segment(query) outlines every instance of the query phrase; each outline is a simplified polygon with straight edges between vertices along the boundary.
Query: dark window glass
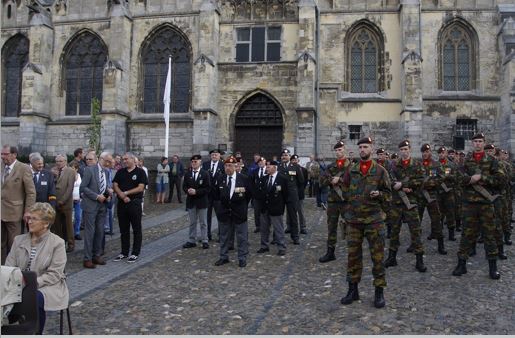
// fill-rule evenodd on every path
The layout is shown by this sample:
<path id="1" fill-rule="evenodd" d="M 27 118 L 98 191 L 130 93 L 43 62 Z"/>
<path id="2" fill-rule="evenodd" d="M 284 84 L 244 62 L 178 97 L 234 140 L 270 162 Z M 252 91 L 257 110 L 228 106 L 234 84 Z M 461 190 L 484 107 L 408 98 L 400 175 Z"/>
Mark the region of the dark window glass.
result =
<path id="1" fill-rule="evenodd" d="M 473 136 L 473 135 L 477 133 L 477 120 L 475 119 L 457 119 L 456 122 L 456 136 L 462 137 L 466 140 L 470 140 Z"/>
<path id="2" fill-rule="evenodd" d="M 265 60 L 265 27 L 254 27 L 252 30 L 252 59 L 250 59 L 254 62 L 263 61 Z"/>
<path id="3" fill-rule="evenodd" d="M 357 142 L 361 137 L 361 133 L 362 127 L 361 125 L 349 125 L 349 139 Z"/>
<path id="4" fill-rule="evenodd" d="M 236 62 L 248 62 L 249 60 L 249 52 L 250 44 L 246 43 L 244 44 L 237 44 L 236 49 Z"/>
<path id="5" fill-rule="evenodd" d="M 246 42 L 250 41 L 250 28 L 238 28 L 237 31 L 237 41 L 246 41 Z"/>
<path id="6" fill-rule="evenodd" d="M 372 93 L 378 91 L 378 78 L 379 44 L 377 39 L 367 28 L 361 28 L 353 34 L 351 39 L 350 66 L 350 91 L 358 93 Z"/>
<path id="7" fill-rule="evenodd" d="M 268 43 L 267 46 L 267 61 L 280 61 L 280 43 Z"/>
<path id="8" fill-rule="evenodd" d="M 107 57 L 107 49 L 101 40 L 93 34 L 86 32 L 78 36 L 69 46 L 65 61 L 66 109 L 66 115 L 91 115 L 91 100 L 96 97 L 102 103 L 103 70 Z"/>
<path id="9" fill-rule="evenodd" d="M 268 27 L 267 32 L 267 39 L 270 40 L 281 40 L 281 27 Z"/>
<path id="10" fill-rule="evenodd" d="M 145 44 L 142 52 L 143 74 L 143 113 L 162 113 L 164 110 L 163 98 L 169 62 L 170 54 L 172 58 L 171 79 L 171 100 L 170 112 L 189 112 L 191 77 L 191 59 L 189 43 L 185 38 L 172 28 L 166 27 L 155 33 Z"/>
<path id="11" fill-rule="evenodd" d="M 10 19 L 12 15 L 12 7 L 13 6 L 9 5 L 7 7 L 7 18 Z"/>
<path id="12" fill-rule="evenodd" d="M 441 70 L 443 83 L 442 84 L 443 89 L 449 91 L 466 91 L 472 89 L 472 67 L 472 42 L 469 34 L 465 29 L 458 25 L 454 25 L 449 28 L 442 34 L 442 41 Z"/>
<path id="13" fill-rule="evenodd" d="M 22 71 L 28 61 L 29 41 L 25 36 L 18 34 L 8 40 L 5 44 L 2 51 L 2 61 L 4 73 L 3 78 L 3 90 L 4 94 L 3 107 L 3 115 L 9 117 L 14 117 L 19 116 L 21 109 L 22 77 Z"/>

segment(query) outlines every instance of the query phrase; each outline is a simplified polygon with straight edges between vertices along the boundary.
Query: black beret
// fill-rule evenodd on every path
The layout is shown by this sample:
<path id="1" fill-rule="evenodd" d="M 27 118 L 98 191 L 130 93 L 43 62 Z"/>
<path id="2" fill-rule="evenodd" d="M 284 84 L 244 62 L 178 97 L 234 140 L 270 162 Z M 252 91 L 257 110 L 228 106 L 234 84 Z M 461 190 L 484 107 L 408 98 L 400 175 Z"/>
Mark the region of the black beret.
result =
<path id="1" fill-rule="evenodd" d="M 220 153 L 222 152 L 218 149 L 214 149 L 210 151 L 209 154 L 216 153 L 222 154 Z"/>
<path id="2" fill-rule="evenodd" d="M 267 164 L 271 165 L 275 165 L 276 166 L 280 164 L 276 161 L 274 160 L 269 160 L 268 159 Z"/>
<path id="3" fill-rule="evenodd" d="M 386 152 L 384 148 L 379 148 L 378 150 L 377 148 L 376 154 L 386 153 L 384 152 Z"/>
<path id="4" fill-rule="evenodd" d="M 300 157 L 296 154 L 293 154 L 290 159 L 292 160 L 297 159 Z"/>
<path id="5" fill-rule="evenodd" d="M 441 153 L 447 150 L 446 147 L 442 146 L 443 147 L 439 147 L 437 151 L 437 153 Z"/>
<path id="6" fill-rule="evenodd" d="M 363 137 L 365 138 L 361 138 L 358 142 L 357 145 L 364 144 L 371 144 L 373 143 L 371 138 L 369 137 Z"/>
<path id="7" fill-rule="evenodd" d="M 391 153 L 391 159 L 395 159 L 398 158 L 398 154 L 397 153 L 393 153 L 392 155 Z"/>
<path id="8" fill-rule="evenodd" d="M 489 144 L 485 145 L 484 149 L 487 150 L 491 150 L 495 149 L 495 148 L 494 144 Z"/>
<path id="9" fill-rule="evenodd" d="M 190 161 L 195 160 L 200 160 L 202 159 L 201 155 L 193 155 L 192 157 L 191 155 Z"/>
<path id="10" fill-rule="evenodd" d="M 508 154 L 507 150 L 502 149 L 501 151 L 503 152 L 501 153 Z"/>
<path id="11" fill-rule="evenodd" d="M 265 161 L 267 160 L 263 157 L 260 157 L 259 161 L 257 162 L 261 161 Z"/>
<path id="12" fill-rule="evenodd" d="M 431 150 L 431 146 L 430 145 L 426 143 L 427 144 L 423 144 L 420 149 L 421 152 L 423 152 L 427 150 Z"/>
<path id="13" fill-rule="evenodd" d="M 225 164 L 229 163 L 233 163 L 233 164 L 237 163 L 237 159 L 235 157 L 231 156 L 229 156 L 224 162 Z"/>
<path id="14" fill-rule="evenodd" d="M 475 134 L 472 138 L 472 140 L 477 139 L 481 139 L 485 140 L 485 135 L 482 133 L 479 133 Z"/>
<path id="15" fill-rule="evenodd" d="M 290 153 L 289 149 L 283 149 L 281 153 L 281 155 L 285 154 L 285 153 L 289 155 Z"/>
<path id="16" fill-rule="evenodd" d="M 406 146 L 410 147 L 410 142 L 407 140 L 402 141 L 400 144 L 399 142 L 398 148 L 406 147 Z"/>
<path id="17" fill-rule="evenodd" d="M 448 152 L 450 154 L 455 154 L 455 150 L 451 149 L 449 149 Z"/>
<path id="18" fill-rule="evenodd" d="M 333 147 L 333 149 L 337 149 L 345 146 L 343 142 L 341 141 L 337 142 Z"/>

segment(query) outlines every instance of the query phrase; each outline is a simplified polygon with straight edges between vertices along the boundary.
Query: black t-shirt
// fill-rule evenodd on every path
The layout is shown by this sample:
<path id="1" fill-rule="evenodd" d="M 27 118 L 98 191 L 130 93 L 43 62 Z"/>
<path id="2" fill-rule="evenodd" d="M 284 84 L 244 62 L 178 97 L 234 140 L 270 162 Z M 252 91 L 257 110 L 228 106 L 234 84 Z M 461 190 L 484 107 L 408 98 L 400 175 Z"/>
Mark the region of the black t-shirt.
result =
<path id="1" fill-rule="evenodd" d="M 113 183 L 116 182 L 121 191 L 127 191 L 136 188 L 140 184 L 148 185 L 148 181 L 147 176 L 144 170 L 138 167 L 136 167 L 130 172 L 125 168 L 118 170 L 113 180 Z M 137 198 L 142 199 L 143 197 L 143 192 L 140 193 L 127 196 L 132 200 Z"/>

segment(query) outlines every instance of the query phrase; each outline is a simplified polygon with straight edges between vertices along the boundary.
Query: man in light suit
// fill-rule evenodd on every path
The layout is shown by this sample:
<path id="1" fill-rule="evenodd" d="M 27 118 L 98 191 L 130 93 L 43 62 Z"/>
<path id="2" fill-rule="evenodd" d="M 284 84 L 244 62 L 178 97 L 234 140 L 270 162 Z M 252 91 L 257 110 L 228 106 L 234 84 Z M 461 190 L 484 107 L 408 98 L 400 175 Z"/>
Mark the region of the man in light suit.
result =
<path id="1" fill-rule="evenodd" d="M 56 195 L 57 199 L 56 216 L 54 224 L 51 228 L 51 231 L 68 242 L 66 252 L 70 252 L 74 251 L 74 244 L 75 244 L 72 214 L 73 204 L 73 191 L 75 180 L 75 170 L 67 166 L 66 158 L 62 155 L 57 155 L 55 158 L 57 172 L 56 183 Z"/>
<path id="2" fill-rule="evenodd" d="M 56 205 L 56 200 L 55 183 L 53 174 L 49 171 L 44 168 L 44 163 L 43 158 L 40 153 L 33 153 L 29 155 L 30 166 L 35 187 L 36 191 L 36 202 L 43 202 L 51 204 L 55 209 Z"/>
<path id="3" fill-rule="evenodd" d="M 111 199 L 112 195 L 111 183 L 106 172 L 106 168 L 110 166 L 112 161 L 112 156 L 109 152 L 104 152 L 100 155 L 100 159 L 96 165 L 85 167 L 84 174 L 80 187 L 80 193 L 82 197 L 81 208 L 82 206 L 85 227 L 84 240 L 84 257 L 83 266 L 86 268 L 94 268 L 98 265 L 104 265 L 107 263 L 100 257 L 102 249 L 102 242 L 104 235 L 104 226 L 106 218 L 107 206 Z M 92 154 L 87 155 L 92 157 Z"/>
<path id="4" fill-rule="evenodd" d="M 1 208 L 1 263 L 3 265 L 12 245 L 15 236 L 20 235 L 22 231 L 22 219 L 27 222 L 28 210 L 35 202 L 36 196 L 36 191 L 29 166 L 17 161 L 17 148 L 13 146 L 4 145 L 1 152 L 1 156 L 4 166 L 2 171 Z"/>

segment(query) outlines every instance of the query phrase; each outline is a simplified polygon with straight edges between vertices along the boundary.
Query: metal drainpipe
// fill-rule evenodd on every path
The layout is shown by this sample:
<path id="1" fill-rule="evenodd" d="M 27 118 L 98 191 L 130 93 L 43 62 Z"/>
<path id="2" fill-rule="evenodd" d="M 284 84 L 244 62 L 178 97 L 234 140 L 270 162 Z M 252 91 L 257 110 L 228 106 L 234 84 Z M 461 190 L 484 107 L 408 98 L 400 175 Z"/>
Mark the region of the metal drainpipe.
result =
<path id="1" fill-rule="evenodd" d="M 319 50 L 320 46 L 320 14 L 318 4 L 315 4 L 316 18 L 316 64 L 315 79 L 316 83 L 315 108 L 314 131 L 315 152 L 315 156 L 318 157 L 319 155 L 319 142 L 318 138 L 319 134 L 318 130 L 319 122 L 319 112 L 320 100 L 319 83 L 320 61 L 320 54 Z"/>

